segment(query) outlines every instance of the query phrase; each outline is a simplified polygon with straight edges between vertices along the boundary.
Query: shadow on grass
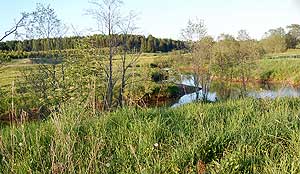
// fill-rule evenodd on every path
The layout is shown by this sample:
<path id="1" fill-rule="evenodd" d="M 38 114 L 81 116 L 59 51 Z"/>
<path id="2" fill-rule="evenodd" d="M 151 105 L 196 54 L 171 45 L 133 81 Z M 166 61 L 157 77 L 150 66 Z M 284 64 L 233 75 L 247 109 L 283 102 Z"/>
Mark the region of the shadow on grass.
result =
<path id="1" fill-rule="evenodd" d="M 56 65 L 62 63 L 63 59 L 61 58 L 31 58 L 33 59 L 29 59 L 33 62 L 31 63 L 38 64 L 45 64 Z"/>

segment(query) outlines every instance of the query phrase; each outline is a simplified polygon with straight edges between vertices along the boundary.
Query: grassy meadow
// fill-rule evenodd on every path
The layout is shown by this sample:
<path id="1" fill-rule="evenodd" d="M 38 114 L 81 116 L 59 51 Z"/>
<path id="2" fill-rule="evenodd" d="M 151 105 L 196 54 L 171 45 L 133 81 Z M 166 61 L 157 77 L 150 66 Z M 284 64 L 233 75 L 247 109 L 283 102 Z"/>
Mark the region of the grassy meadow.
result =
<path id="1" fill-rule="evenodd" d="M 49 117 L 42 121 L 0 126 L 0 173 L 196 173 L 200 174 L 211 173 L 300 173 L 300 126 L 299 117 L 300 99 L 285 98 L 273 100 L 260 100 L 248 98 L 244 99 L 222 101 L 215 103 L 196 103 L 177 108 L 152 108 L 144 109 L 130 108 L 118 109 L 110 113 L 104 112 L 95 113 L 81 104 L 75 102 L 62 104 L 59 108 L 52 111 Z M 258 68 L 253 73 L 256 78 L 279 82 L 287 82 L 298 84 L 300 77 L 300 59 L 287 58 L 283 59 L 272 59 L 264 58 L 258 61 Z M 37 66 L 28 59 L 14 60 L 1 68 L 0 84 L 8 88 L 11 82 L 21 77 L 21 71 L 26 68 Z M 153 54 L 142 54 L 138 63 L 140 68 L 172 58 L 173 54 L 151 53 Z M 21 117 L 26 118 L 26 114 Z"/>
<path id="2" fill-rule="evenodd" d="M 271 82 L 277 82 L 288 83 L 296 85 L 299 85 L 300 79 L 300 59 L 296 58 L 282 58 L 268 59 L 269 55 L 257 61 L 257 68 L 253 72 L 253 77 L 257 80 L 267 80 Z M 0 66 L 0 86 L 11 86 L 12 81 L 16 80 L 22 76 L 21 71 L 27 68 L 33 67 L 38 65 L 34 63 L 29 59 L 15 59 L 3 66 L 2 69 Z M 159 63 L 165 61 L 167 62 L 172 59 L 175 55 L 171 53 L 142 53 L 137 64 L 141 67 L 149 67 L 150 64 L 155 63 Z M 288 55 L 292 55 L 300 53 L 298 50 L 289 50 L 285 53 L 275 54 L 272 56 Z M 175 67 L 179 67 L 184 69 L 186 65 L 185 66 L 183 62 L 173 62 Z"/>
<path id="3" fill-rule="evenodd" d="M 22 76 L 22 70 L 24 70 L 29 67 L 33 67 L 35 66 L 30 59 L 16 59 L 6 64 L 2 67 L 0 67 L 0 74 L 1 72 L 0 79 L 0 86 L 9 86 L 15 80 L 16 80 Z"/>
<path id="4" fill-rule="evenodd" d="M 165 4 L 155 0 L 148 4 L 144 3 L 125 4 L 125 0 L 95 0 L 83 2 L 62 3 L 49 1 L 39 2 L 25 2 L 26 8 L 21 8 L 25 3 L 5 2 L 6 9 L 2 14 L 8 19 L 1 21 L 0 34 L 0 174 L 148 174 L 300 174 L 300 24 L 293 23 L 283 27 L 287 23 L 283 21 L 296 15 L 286 5 L 297 6 L 296 2 L 268 3 L 268 14 L 261 8 L 257 8 L 257 3 L 244 2 L 239 4 L 235 3 L 174 1 Z M 207 24 L 205 19 L 195 17 L 187 19 L 183 16 L 205 10 L 225 14 L 221 17 L 230 27 L 220 27 L 223 21 L 215 20 L 212 12 L 203 16 L 211 21 Z M 263 22 L 273 20 L 279 11 L 287 15 L 276 19 L 277 28 L 268 23 L 262 27 Z M 248 33 L 244 28 L 248 20 L 257 33 Z M 57 14 L 53 6 L 65 9 L 64 13 Z M 131 10 L 132 6 L 137 10 L 142 9 L 147 13 L 143 14 Z M 233 21 L 245 21 L 233 25 L 228 24 Z M 78 12 L 83 10 L 84 15 L 78 16 Z M 15 12 L 21 12 L 18 16 Z M 263 31 L 269 26 L 269 30 Z"/>
<path id="5" fill-rule="evenodd" d="M 291 83 L 289 84 L 299 85 L 300 79 L 300 72 L 299 74 L 300 66 L 300 59 L 296 58 L 281 58 L 279 59 L 264 59 L 260 60 L 257 66 L 257 70 L 254 71 L 254 76 L 256 79 L 274 81 L 272 82 Z"/>
<path id="6" fill-rule="evenodd" d="M 246 99 L 208 104 L 201 103 L 188 105 L 178 108 L 137 109 L 129 108 L 118 110 L 108 114 L 98 114 L 94 115 L 88 110 L 74 103 L 65 105 L 58 111 L 52 113 L 50 117 L 42 122 L 30 123 L 2 128 L 0 135 L 0 173 L 198 173 L 251 173 L 300 173 L 300 126 L 299 117 L 300 99 L 260 100 Z"/>
<path id="7" fill-rule="evenodd" d="M 288 50 L 282 53 L 270 53 L 265 55 L 264 57 L 269 58 L 284 57 L 286 56 L 287 57 L 291 56 L 300 55 L 300 50 L 298 49 L 288 49 Z"/>
<path id="8" fill-rule="evenodd" d="M 3 86 L 7 87 L 11 85 L 12 82 L 17 80 L 22 77 L 22 71 L 26 69 L 27 68 L 31 68 L 36 66 L 39 64 L 34 63 L 31 59 L 27 58 L 23 58 L 25 59 L 14 59 L 10 62 L 7 63 L 1 67 L 0 68 L 0 87 Z M 136 64 L 143 66 L 141 67 L 148 66 L 154 62 L 159 62 L 159 61 L 168 59 L 171 56 L 167 53 L 143 53 L 142 55 L 141 53 L 139 60 Z"/>

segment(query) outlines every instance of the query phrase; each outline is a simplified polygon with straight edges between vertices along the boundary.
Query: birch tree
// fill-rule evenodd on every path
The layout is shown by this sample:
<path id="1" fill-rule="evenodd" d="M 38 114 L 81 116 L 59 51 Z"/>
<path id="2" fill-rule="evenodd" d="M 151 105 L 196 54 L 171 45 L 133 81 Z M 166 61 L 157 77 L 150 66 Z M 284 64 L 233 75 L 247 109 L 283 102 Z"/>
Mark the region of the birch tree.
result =
<path id="1" fill-rule="evenodd" d="M 102 66 L 105 73 L 107 86 L 105 99 L 105 103 L 106 109 L 110 110 L 115 104 L 122 107 L 124 104 L 124 92 L 127 85 L 128 80 L 131 76 L 129 73 L 129 69 L 138 60 L 140 53 L 136 50 L 130 50 L 127 43 L 130 35 L 134 33 L 136 29 L 135 23 L 136 15 L 132 12 L 127 16 L 121 15 L 121 5 L 124 3 L 120 0 L 94 0 L 89 3 L 94 7 L 87 11 L 87 14 L 92 16 L 96 20 L 98 27 L 99 32 L 104 35 L 108 36 L 108 47 L 109 51 L 108 56 L 108 64 L 107 59 L 102 62 Z M 114 60 L 120 57 L 121 62 L 119 68 Z M 99 55 L 100 62 L 103 56 L 104 55 Z M 119 89 L 116 89 L 119 81 L 120 86 Z M 115 97 L 118 101 L 115 103 Z"/>
<path id="2" fill-rule="evenodd" d="M 59 56 L 55 55 L 45 58 L 41 58 L 35 59 L 39 65 L 37 70 L 32 70 L 24 76 L 32 88 L 37 94 L 41 94 L 41 98 L 48 103 L 49 95 L 53 98 L 53 101 L 57 102 L 61 96 L 57 94 L 56 90 L 63 88 L 64 72 L 64 68 L 63 63 L 60 70 L 58 68 L 58 64 L 63 61 L 62 53 Z M 61 21 L 56 14 L 55 10 L 48 5 L 38 3 L 35 10 L 32 14 L 28 20 L 28 25 L 25 26 L 25 34 L 26 38 L 31 39 L 39 39 L 43 38 L 46 41 L 44 50 L 49 51 L 53 49 L 50 42 L 50 38 L 59 38 L 59 50 L 61 53 L 62 43 L 62 38 L 65 34 L 67 32 L 67 28 L 63 25 Z M 60 75 L 63 75 L 62 79 Z"/>
<path id="3" fill-rule="evenodd" d="M 134 76 L 131 74 L 135 72 L 128 73 L 129 68 L 134 66 L 134 65 L 138 60 L 140 56 L 141 52 L 136 49 L 130 50 L 127 43 L 129 38 L 129 35 L 134 34 L 134 33 L 137 28 L 135 25 L 135 22 L 136 16 L 132 11 L 128 16 L 123 19 L 123 20 L 119 25 L 121 32 L 123 37 L 121 42 L 122 42 L 121 64 L 121 84 L 119 90 L 118 103 L 120 107 L 123 107 L 124 103 L 124 95 L 125 87 L 127 86 L 129 78 Z"/>
<path id="4" fill-rule="evenodd" d="M 86 14 L 93 16 L 97 23 L 99 31 L 103 34 L 107 35 L 108 37 L 108 46 L 109 50 L 108 61 L 109 61 L 108 65 L 104 64 L 103 63 L 105 74 L 106 72 L 107 83 L 107 87 L 105 99 L 105 105 L 107 109 L 111 109 L 113 104 L 114 88 L 116 81 L 114 78 L 113 73 L 114 69 L 113 68 L 113 59 L 117 52 L 117 41 L 115 36 L 120 33 L 119 32 L 118 27 L 121 21 L 120 8 L 120 7 L 123 2 L 120 0 L 99 0 L 101 1 L 93 0 L 95 1 L 90 1 L 90 4 L 94 6 L 86 12 L 88 13 Z"/>
<path id="5" fill-rule="evenodd" d="M 186 28 L 182 30 L 182 35 L 184 39 L 188 42 L 188 47 L 190 54 L 189 59 L 190 57 L 191 68 L 193 72 L 193 78 L 197 96 L 196 97 L 198 100 L 200 97 L 199 88 L 202 87 L 202 99 L 207 102 L 209 90 L 213 75 L 212 74 L 212 53 L 213 39 L 207 35 L 207 30 L 204 21 L 196 18 L 195 20 L 189 20 Z"/>

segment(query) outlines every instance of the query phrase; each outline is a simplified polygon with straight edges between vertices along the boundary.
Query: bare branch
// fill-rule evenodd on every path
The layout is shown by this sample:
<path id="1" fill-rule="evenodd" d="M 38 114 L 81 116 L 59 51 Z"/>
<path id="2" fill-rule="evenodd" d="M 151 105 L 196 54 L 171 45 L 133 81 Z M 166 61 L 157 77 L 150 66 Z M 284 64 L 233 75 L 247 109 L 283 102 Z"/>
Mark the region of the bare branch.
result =
<path id="1" fill-rule="evenodd" d="M 98 29 L 102 34 L 104 34 L 111 30 L 111 34 L 117 34 L 118 32 L 115 27 L 116 26 L 121 22 L 120 11 L 119 9 L 121 4 L 124 3 L 120 0 L 100 0 L 102 1 L 97 0 L 93 0 L 88 2 L 95 7 L 92 8 L 87 10 L 86 11 L 85 15 L 90 15 L 97 21 Z"/>
<path id="2" fill-rule="evenodd" d="M 28 13 L 22 13 L 22 17 L 20 19 L 15 25 L 14 27 L 9 30 L 5 32 L 4 37 L 3 35 L 0 39 L 1 42 L 3 40 L 10 35 L 17 32 L 18 29 L 25 26 L 25 25 L 24 21 L 28 18 L 30 14 Z"/>

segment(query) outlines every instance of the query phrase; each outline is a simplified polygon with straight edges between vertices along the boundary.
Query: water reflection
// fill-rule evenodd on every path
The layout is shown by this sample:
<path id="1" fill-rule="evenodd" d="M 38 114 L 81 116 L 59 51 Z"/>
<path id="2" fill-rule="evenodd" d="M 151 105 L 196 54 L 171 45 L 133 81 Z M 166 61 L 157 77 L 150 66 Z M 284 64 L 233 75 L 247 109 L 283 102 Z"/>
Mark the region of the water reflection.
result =
<path id="1" fill-rule="evenodd" d="M 274 84 L 267 84 L 251 83 L 247 84 L 247 91 L 243 92 L 242 83 L 234 83 L 218 82 L 214 81 L 211 85 L 210 93 L 208 95 L 208 100 L 214 102 L 217 100 L 236 99 L 244 96 L 262 99 L 268 98 L 273 99 L 280 97 L 300 97 L 300 87 L 294 87 L 290 85 Z M 180 106 L 182 105 L 196 101 L 196 92 L 191 94 L 187 94 L 183 96 L 171 106 L 174 107 Z M 194 86 L 194 81 L 192 76 L 181 76 L 180 79 L 181 83 L 187 85 Z M 200 96 L 202 96 L 202 91 L 199 91 Z"/>
<path id="2" fill-rule="evenodd" d="M 300 97 L 300 92 L 299 88 L 297 88 L 290 86 L 286 86 L 274 90 L 260 89 L 260 91 L 249 91 L 247 95 L 247 96 L 257 98 L 267 98 L 274 99 L 280 97 Z"/>
<path id="3" fill-rule="evenodd" d="M 171 106 L 173 107 L 177 107 L 185 104 L 190 103 L 197 100 L 197 94 L 195 93 L 191 93 L 193 94 L 188 94 L 181 97 L 176 103 Z M 217 94 L 216 92 L 214 93 L 209 93 L 208 95 L 208 99 L 209 101 L 213 101 L 213 102 L 217 100 Z M 199 91 L 199 95 L 202 96 L 202 91 Z"/>

